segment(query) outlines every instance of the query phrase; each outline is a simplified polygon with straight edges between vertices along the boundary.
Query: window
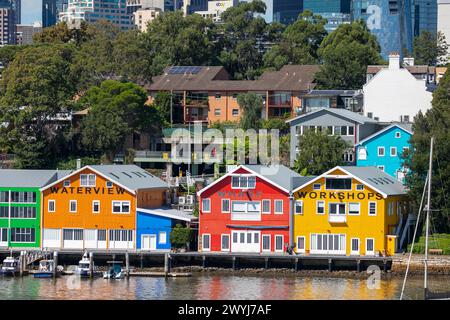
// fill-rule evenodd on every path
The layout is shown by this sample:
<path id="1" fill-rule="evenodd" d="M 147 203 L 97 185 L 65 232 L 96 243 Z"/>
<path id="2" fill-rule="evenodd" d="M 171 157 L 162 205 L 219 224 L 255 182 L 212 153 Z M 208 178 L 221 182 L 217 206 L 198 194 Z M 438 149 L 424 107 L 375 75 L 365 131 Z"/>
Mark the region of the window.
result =
<path id="1" fill-rule="evenodd" d="M 202 237 L 202 245 L 203 251 L 210 251 L 210 234 L 203 234 Z"/>
<path id="2" fill-rule="evenodd" d="M 161 231 L 160 233 L 159 231 L 159 244 L 166 244 L 167 242 L 167 233 L 165 231 Z"/>
<path id="3" fill-rule="evenodd" d="M 238 93 L 233 93 L 232 98 L 236 100 L 237 99 Z"/>
<path id="4" fill-rule="evenodd" d="M 11 202 L 16 203 L 36 203 L 36 193 L 34 192 L 11 192 Z"/>
<path id="5" fill-rule="evenodd" d="M 401 133 L 402 132 L 398 131 L 396 132 L 395 133 L 395 138 L 400 138 L 401 137 Z"/>
<path id="6" fill-rule="evenodd" d="M 209 198 L 207 199 L 202 199 L 202 211 L 205 212 L 209 213 L 211 209 L 210 206 L 210 200 Z"/>
<path id="7" fill-rule="evenodd" d="M 274 213 L 277 214 L 282 214 L 283 212 L 283 200 L 275 200 L 274 203 Z"/>
<path id="8" fill-rule="evenodd" d="M 390 153 L 391 157 L 393 157 L 397 156 L 397 148 L 395 147 L 391 147 L 390 149 Z"/>
<path id="9" fill-rule="evenodd" d="M 342 136 L 346 136 L 347 134 L 347 126 L 341 126 L 341 127 L 340 131 L 341 129 L 341 134 Z"/>
<path id="10" fill-rule="evenodd" d="M 358 150 L 358 159 L 361 160 L 366 160 L 367 158 L 367 152 L 365 148 L 364 147 L 360 147 Z"/>
<path id="11" fill-rule="evenodd" d="M 221 94 L 220 93 L 216 93 L 215 95 L 215 99 L 221 99 Z"/>
<path id="12" fill-rule="evenodd" d="M 232 188 L 235 189 L 254 189 L 256 186 L 256 176 L 242 175 L 240 176 L 232 176 Z"/>
<path id="13" fill-rule="evenodd" d="M 0 228 L 0 242 L 7 242 L 8 240 L 8 229 L 6 228 Z"/>
<path id="14" fill-rule="evenodd" d="M 266 199 L 262 201 L 262 213 L 265 214 L 270 214 L 271 212 L 271 200 Z"/>
<path id="15" fill-rule="evenodd" d="M 360 241 L 359 238 L 352 238 L 351 241 L 351 254 L 359 254 Z"/>
<path id="16" fill-rule="evenodd" d="M 92 212 L 95 213 L 99 213 L 100 211 L 100 201 L 96 200 L 95 199 L 92 203 Z"/>
<path id="17" fill-rule="evenodd" d="M 11 242 L 24 243 L 31 243 L 35 242 L 35 229 L 33 228 L 12 228 L 10 229 L 11 233 Z"/>
<path id="18" fill-rule="evenodd" d="M 239 109 L 232 109 L 232 116 L 238 116 L 239 114 Z"/>
<path id="19" fill-rule="evenodd" d="M 304 253 L 305 251 L 305 237 L 303 236 L 298 236 L 297 239 L 297 252 L 300 253 Z"/>
<path id="20" fill-rule="evenodd" d="M 329 190 L 351 190 L 351 185 L 352 179 L 350 178 L 326 178 L 326 189 Z"/>
<path id="21" fill-rule="evenodd" d="M 7 191 L 0 191 L 0 203 L 8 203 L 9 201 L 9 192 Z"/>
<path id="22" fill-rule="evenodd" d="M 11 207 L 10 210 L 10 214 L 11 218 L 31 219 L 36 218 L 36 208 L 34 207 Z"/>
<path id="23" fill-rule="evenodd" d="M 384 171 L 385 167 L 382 165 L 378 166 L 377 165 L 378 169 L 380 169 L 382 171 Z"/>
<path id="24" fill-rule="evenodd" d="M 214 115 L 216 116 L 220 116 L 221 114 L 221 109 L 217 108 L 214 110 Z"/>
<path id="25" fill-rule="evenodd" d="M 345 207 L 346 207 L 345 203 L 330 203 L 329 206 L 329 212 L 330 216 L 332 214 L 345 215 Z"/>
<path id="26" fill-rule="evenodd" d="M 267 251 L 271 251 L 271 236 L 269 235 L 262 235 L 262 251 L 267 252 Z"/>
<path id="27" fill-rule="evenodd" d="M 70 185 L 70 180 L 64 180 L 63 185 L 65 187 L 69 187 Z"/>
<path id="28" fill-rule="evenodd" d="M 275 250 L 273 251 L 278 252 L 283 252 L 283 236 L 281 235 L 275 235 Z"/>
<path id="29" fill-rule="evenodd" d="M 348 129 L 348 134 L 346 135 L 350 136 L 354 136 L 354 126 L 349 126 Z"/>
<path id="30" fill-rule="evenodd" d="M 226 234 L 223 234 L 221 237 L 221 251 L 229 251 L 230 249 L 230 235 Z"/>
<path id="31" fill-rule="evenodd" d="M 97 233 L 97 240 L 100 241 L 106 241 L 106 230 L 98 230 Z"/>
<path id="32" fill-rule="evenodd" d="M 374 250 L 374 239 L 372 238 L 367 238 L 366 241 L 366 254 L 369 255 L 373 255 L 375 253 Z"/>
<path id="33" fill-rule="evenodd" d="M 339 126 L 334 126 L 334 135 L 341 135 L 341 127 Z"/>
<path id="34" fill-rule="evenodd" d="M 70 200 L 70 205 L 69 210 L 72 214 L 73 213 L 77 212 L 77 201 L 75 200 Z"/>
<path id="35" fill-rule="evenodd" d="M 383 157 L 385 154 L 385 148 L 383 147 L 378 147 L 378 155 L 379 157 Z"/>
<path id="36" fill-rule="evenodd" d="M 109 230 L 109 241 L 122 242 L 132 242 L 133 240 L 133 230 Z"/>
<path id="37" fill-rule="evenodd" d="M 113 213 L 120 214 L 126 213 L 130 213 L 130 201 L 112 201 L 112 208 Z"/>
<path id="38" fill-rule="evenodd" d="M 80 174 L 80 186 L 83 187 L 95 187 L 96 183 L 96 175 L 94 174 Z"/>
<path id="39" fill-rule="evenodd" d="M 321 188 L 321 184 L 320 183 L 318 184 L 313 184 L 313 189 L 316 190 L 320 190 Z"/>
<path id="40" fill-rule="evenodd" d="M 389 216 L 393 215 L 394 209 L 394 204 L 395 203 L 391 202 L 386 203 L 388 204 L 387 211 Z"/>
<path id="41" fill-rule="evenodd" d="M 48 200 L 48 212 L 55 212 L 56 203 L 55 200 Z"/>
<path id="42" fill-rule="evenodd" d="M 369 207 L 368 214 L 371 216 L 375 216 L 377 212 L 377 203 L 372 201 L 370 202 L 369 203 Z"/>
<path id="43" fill-rule="evenodd" d="M 106 183 L 106 187 L 108 188 L 112 188 L 113 187 L 113 183 L 111 181 L 107 181 Z"/>
<path id="44" fill-rule="evenodd" d="M 296 200 L 295 203 L 295 214 L 298 215 L 300 214 L 301 216 L 303 213 L 303 201 L 301 200 Z"/>
<path id="45" fill-rule="evenodd" d="M 317 214 L 321 214 L 321 215 L 325 214 L 325 201 L 320 201 L 320 200 L 316 202 L 316 212 Z"/>
<path id="46" fill-rule="evenodd" d="M 358 191 L 364 190 L 364 185 L 362 184 L 357 184 L 356 186 L 356 190 L 360 190 Z"/>
<path id="47" fill-rule="evenodd" d="M 230 211 L 230 200 L 228 199 L 222 199 L 222 213 L 229 213 Z"/>
<path id="48" fill-rule="evenodd" d="M 239 188 L 239 177 L 237 176 L 232 176 L 232 188 Z"/>
<path id="49" fill-rule="evenodd" d="M 348 214 L 351 215 L 359 215 L 360 213 L 360 203 L 349 203 L 349 210 Z"/>

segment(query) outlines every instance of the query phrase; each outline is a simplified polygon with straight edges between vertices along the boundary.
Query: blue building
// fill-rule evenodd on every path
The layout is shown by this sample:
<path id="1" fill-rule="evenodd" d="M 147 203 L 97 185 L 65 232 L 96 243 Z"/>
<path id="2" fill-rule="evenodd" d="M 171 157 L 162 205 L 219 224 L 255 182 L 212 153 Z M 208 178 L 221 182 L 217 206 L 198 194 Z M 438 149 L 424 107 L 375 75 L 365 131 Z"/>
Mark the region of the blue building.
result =
<path id="1" fill-rule="evenodd" d="M 413 32 L 412 21 L 413 23 L 412 15 L 413 11 L 412 6 L 412 0 L 353 0 L 351 9 L 352 15 L 352 20 L 357 20 L 361 19 L 365 21 L 369 30 L 376 36 L 381 47 L 381 55 L 386 61 L 390 53 L 396 52 L 402 55 L 406 52 L 412 53 Z"/>
<path id="2" fill-rule="evenodd" d="M 413 7 L 413 20 L 414 36 L 418 36 L 422 31 L 427 31 L 433 34 L 437 34 L 437 15 L 438 11 L 437 6 L 437 0 L 414 0 Z"/>
<path id="3" fill-rule="evenodd" d="M 357 156 L 356 163 L 357 166 L 375 166 L 392 176 L 403 182 L 406 172 L 402 165 L 403 162 L 402 155 L 405 150 L 409 150 L 410 146 L 409 141 L 412 135 L 411 126 L 410 124 L 400 123 L 402 124 L 392 124 L 362 140 L 356 145 L 356 152 Z"/>
<path id="4" fill-rule="evenodd" d="M 141 250 L 156 251 L 154 250 L 169 251 L 171 248 L 170 233 L 177 223 L 184 225 L 188 224 L 197 219 L 192 215 L 181 211 L 168 208 L 148 209 L 144 209 L 138 208 L 137 211 L 136 236 L 136 249 Z"/>
<path id="5" fill-rule="evenodd" d="M 304 0 L 304 10 L 308 10 L 325 18 L 329 22 L 325 25 L 325 29 L 329 32 L 335 31 L 339 25 L 349 23 L 351 22 L 351 13 L 350 15 L 351 0 Z"/>
<path id="6" fill-rule="evenodd" d="M 278 22 L 284 24 L 290 24 L 296 21 L 299 15 L 299 14 L 303 12 L 303 0 L 273 0 L 272 4 L 273 8 L 272 10 L 273 14 L 273 21 Z"/>

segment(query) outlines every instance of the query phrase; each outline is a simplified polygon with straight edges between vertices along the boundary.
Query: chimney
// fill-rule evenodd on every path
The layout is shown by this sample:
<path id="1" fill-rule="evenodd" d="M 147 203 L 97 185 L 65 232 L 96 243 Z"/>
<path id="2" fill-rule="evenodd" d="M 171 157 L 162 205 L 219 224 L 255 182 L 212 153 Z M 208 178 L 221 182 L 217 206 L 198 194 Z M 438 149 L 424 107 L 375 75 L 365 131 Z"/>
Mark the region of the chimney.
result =
<path id="1" fill-rule="evenodd" d="M 389 55 L 389 69 L 392 70 L 398 70 L 400 67 L 400 57 L 399 53 L 395 52 L 394 52 Z"/>
<path id="2" fill-rule="evenodd" d="M 414 66 L 414 58 L 412 57 L 405 57 L 403 60 L 403 65 L 406 66 Z"/>
<path id="3" fill-rule="evenodd" d="M 78 158 L 76 161 L 76 168 L 77 170 L 81 169 L 81 159 Z"/>

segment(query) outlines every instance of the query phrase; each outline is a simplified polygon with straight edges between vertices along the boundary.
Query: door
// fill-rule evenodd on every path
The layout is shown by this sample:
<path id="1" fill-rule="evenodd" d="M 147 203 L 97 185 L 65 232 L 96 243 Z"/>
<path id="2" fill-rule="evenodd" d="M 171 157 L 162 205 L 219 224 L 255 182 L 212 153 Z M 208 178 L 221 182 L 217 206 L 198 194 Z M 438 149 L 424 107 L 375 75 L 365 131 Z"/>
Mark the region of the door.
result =
<path id="1" fill-rule="evenodd" d="M 374 240 L 373 238 L 370 238 L 366 239 L 366 255 L 374 256 L 375 254 L 374 244 Z"/>
<path id="2" fill-rule="evenodd" d="M 8 245 L 8 229 L 6 228 L 0 228 L 0 247 L 7 247 Z"/>
<path id="3" fill-rule="evenodd" d="M 141 238 L 141 250 L 156 250 L 156 235 L 142 235 Z"/>
<path id="4" fill-rule="evenodd" d="M 232 241 L 231 252 L 250 252 L 259 253 L 261 249 L 260 244 L 260 231 L 232 231 Z"/>

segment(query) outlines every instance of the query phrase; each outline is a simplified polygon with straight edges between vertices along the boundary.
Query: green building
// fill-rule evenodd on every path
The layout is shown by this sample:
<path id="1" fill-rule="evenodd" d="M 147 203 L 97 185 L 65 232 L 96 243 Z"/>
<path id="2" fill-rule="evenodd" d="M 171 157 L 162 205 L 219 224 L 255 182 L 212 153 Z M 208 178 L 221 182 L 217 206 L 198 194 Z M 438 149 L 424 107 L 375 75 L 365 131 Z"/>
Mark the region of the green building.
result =
<path id="1" fill-rule="evenodd" d="M 33 248 L 40 247 L 41 239 L 41 194 L 39 189 L 57 180 L 68 173 L 66 171 L 46 170 L 24 170 L 4 169 L 0 171 L 0 248 Z"/>

